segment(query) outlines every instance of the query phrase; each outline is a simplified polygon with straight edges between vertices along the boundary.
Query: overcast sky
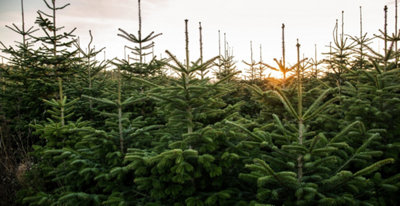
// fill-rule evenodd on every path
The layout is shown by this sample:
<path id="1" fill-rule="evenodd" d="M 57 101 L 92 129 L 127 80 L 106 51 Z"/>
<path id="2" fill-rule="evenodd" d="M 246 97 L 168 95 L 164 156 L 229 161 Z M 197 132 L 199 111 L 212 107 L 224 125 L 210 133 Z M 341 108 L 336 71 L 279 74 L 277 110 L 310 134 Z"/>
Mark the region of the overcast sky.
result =
<path id="1" fill-rule="evenodd" d="M 273 58 L 281 58 L 281 25 L 285 22 L 287 59 L 291 64 L 296 58 L 296 39 L 299 38 L 301 45 L 301 51 L 307 57 L 314 57 L 314 45 L 317 44 L 319 53 L 328 51 L 326 47 L 332 39 L 332 32 L 336 19 L 340 19 L 342 10 L 345 12 L 345 33 L 352 35 L 359 35 L 359 6 L 362 6 L 363 13 L 364 29 L 371 36 L 383 27 L 383 6 L 388 4 L 389 31 L 394 32 L 394 16 L 395 0 L 271 0 L 142 0 L 143 33 L 147 34 L 152 31 L 164 34 L 155 40 L 155 52 L 157 56 L 166 56 L 164 51 L 168 49 L 180 59 L 184 59 L 185 42 L 184 37 L 184 19 L 189 19 L 190 59 L 195 61 L 199 56 L 199 38 L 198 23 L 202 21 L 203 31 L 204 53 L 205 59 L 218 55 L 218 29 L 222 34 L 226 32 L 228 42 L 233 48 L 236 61 L 249 60 L 250 54 L 249 42 L 253 40 L 254 55 L 257 61 L 259 57 L 259 45 L 263 44 L 263 61 L 273 64 Z M 138 27 L 138 21 L 137 0 L 57 0 L 58 5 L 71 3 L 71 5 L 58 13 L 58 25 L 66 26 L 67 29 L 77 27 L 75 34 L 81 37 L 81 45 L 87 45 L 89 37 L 88 30 L 91 29 L 94 36 L 95 48 L 106 47 L 106 58 L 123 57 L 125 44 L 134 47 L 129 42 L 117 36 L 119 27 L 131 33 L 137 33 Z M 21 24 L 20 7 L 20 0 L 0 0 L 0 40 L 7 45 L 12 45 L 14 40 L 21 40 L 18 36 L 5 27 L 4 25 Z M 45 8 L 42 0 L 25 0 L 25 16 L 27 27 L 35 26 L 36 10 Z"/>

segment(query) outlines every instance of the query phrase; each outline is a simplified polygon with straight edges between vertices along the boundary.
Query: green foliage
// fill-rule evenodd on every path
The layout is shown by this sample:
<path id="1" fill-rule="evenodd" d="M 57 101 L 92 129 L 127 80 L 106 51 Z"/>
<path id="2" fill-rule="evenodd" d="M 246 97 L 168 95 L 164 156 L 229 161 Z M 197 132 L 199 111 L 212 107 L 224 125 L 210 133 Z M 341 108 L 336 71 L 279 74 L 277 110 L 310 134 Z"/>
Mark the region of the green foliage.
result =
<path id="1" fill-rule="evenodd" d="M 308 108 L 304 108 L 303 101 L 301 70 L 299 65 L 297 72 L 297 110 L 282 90 L 276 89 L 275 93 L 280 98 L 282 103 L 293 120 L 284 122 L 276 115 L 272 115 L 275 122 L 270 130 L 261 136 L 255 128 L 253 132 L 241 126 L 233 123 L 232 125 L 239 128 L 251 137 L 251 144 L 247 141 L 243 143 L 244 148 L 254 149 L 254 146 L 258 144 L 258 150 L 252 164 L 245 164 L 251 173 L 242 173 L 240 177 L 258 186 L 257 200 L 262 203 L 308 205 L 325 204 L 359 204 L 365 201 L 375 205 L 378 201 L 371 194 L 376 194 L 370 175 L 378 170 L 383 166 L 394 162 L 393 158 L 378 160 L 375 159 L 383 154 L 379 149 L 373 146 L 379 142 L 380 135 L 374 127 L 366 131 L 366 126 L 361 122 L 357 121 L 337 132 L 329 131 L 336 136 L 330 137 L 324 131 L 313 131 L 311 125 L 318 116 L 334 108 L 336 99 L 323 100 L 333 90 L 329 89 L 324 91 L 312 102 Z M 255 86 L 250 86 L 254 93 L 262 97 L 267 94 Z M 349 196 L 349 199 L 343 199 L 342 196 Z M 354 130 L 356 125 L 359 130 Z M 393 188 L 397 188 L 394 183 Z"/>
<path id="2" fill-rule="evenodd" d="M 226 205 L 398 205 L 400 181 L 398 158 L 400 143 L 399 71 L 397 63 L 398 52 L 390 48 L 383 55 L 371 49 L 366 35 L 348 38 L 338 32 L 338 23 L 334 30 L 334 46 L 326 63 L 327 75 L 320 77 L 307 71 L 310 67 L 306 59 L 300 60 L 293 66 L 287 66 L 285 60 L 275 60 L 277 68 L 250 59 L 251 79 L 239 81 L 228 45 L 225 54 L 206 60 L 189 61 L 189 35 L 186 27 L 186 61 L 182 62 L 167 50 L 169 60 L 153 58 L 146 62 L 145 58 L 154 45 L 153 40 L 161 34 L 142 36 L 140 19 L 138 35 L 134 35 L 120 29 L 121 36 L 134 44 L 131 50 L 140 58 L 131 62 L 132 58 L 98 62 L 95 57 L 103 50 L 97 50 L 91 45 L 93 37 L 89 30 L 90 40 L 85 51 L 70 32 L 61 32 L 62 27 L 55 25 L 55 13 L 69 5 L 57 7 L 54 0 L 44 2 L 53 14 L 49 14 L 39 11 L 36 23 L 43 33 L 42 37 L 33 36 L 33 28 L 26 30 L 17 26 L 9 27 L 22 36 L 23 41 L 14 47 L 4 47 L 3 51 L 11 56 L 9 63 L 0 67 L 0 119 L 1 155 L 7 157 L 13 149 L 24 151 L 16 162 L 27 163 L 28 167 L 18 178 L 21 189 L 16 196 L 20 205 L 191 205 L 195 206 Z M 285 79 L 281 82 L 256 77 L 256 69 L 281 70 Z M 218 66 L 217 80 L 207 79 L 206 74 L 214 66 Z M 393 44 L 399 40 L 395 37 L 379 36 Z M 169 77 L 162 72 L 167 68 L 177 74 Z M 295 71 L 297 75 L 285 76 Z M 12 149 L 4 150 L 8 146 Z"/>

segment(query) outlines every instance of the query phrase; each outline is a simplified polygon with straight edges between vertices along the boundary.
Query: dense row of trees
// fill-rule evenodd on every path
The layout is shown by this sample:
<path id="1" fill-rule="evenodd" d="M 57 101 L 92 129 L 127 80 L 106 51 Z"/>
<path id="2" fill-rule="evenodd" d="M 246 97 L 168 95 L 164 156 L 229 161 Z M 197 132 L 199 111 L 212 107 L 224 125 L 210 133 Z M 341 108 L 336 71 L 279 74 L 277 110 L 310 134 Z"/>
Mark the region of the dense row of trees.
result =
<path id="1" fill-rule="evenodd" d="M 400 169 L 398 161 L 400 145 L 400 71 L 398 64 L 397 42 L 400 38 L 397 32 L 389 37 L 386 28 L 374 40 L 384 40 L 385 52 L 375 51 L 368 45 L 371 40 L 361 30 L 360 37 L 347 37 L 336 23 L 334 43 L 323 62 L 299 58 L 301 44 L 297 43 L 297 62 L 291 66 L 285 61 L 284 24 L 282 28 L 283 51 L 281 60 L 275 60 L 277 67 L 252 60 L 248 63 L 250 80 L 240 80 L 228 45 L 219 56 L 206 60 L 201 57 L 191 62 L 188 45 L 189 37 L 186 20 L 186 62 L 181 62 L 168 50 L 168 59 L 147 58 L 158 34 L 142 35 L 139 0 L 139 29 L 136 35 L 120 29 L 120 36 L 128 40 L 128 46 L 139 59 L 99 61 L 95 58 L 103 49 L 96 50 L 92 44 L 93 35 L 87 47 L 79 44 L 71 31 L 65 31 L 57 24 L 58 12 L 68 6 L 52 1 L 44 1 L 49 11 L 39 11 L 36 21 L 38 31 L 14 25 L 9 27 L 22 37 L 22 41 L 14 46 L 3 45 L 3 52 L 10 56 L 8 63 L 0 66 L 0 133 L 2 197 L 1 204 L 58 205 L 275 205 L 399 205 Z M 265 78 L 258 70 L 273 69 L 284 73 L 284 79 Z M 216 78 L 209 78 L 213 67 Z"/>

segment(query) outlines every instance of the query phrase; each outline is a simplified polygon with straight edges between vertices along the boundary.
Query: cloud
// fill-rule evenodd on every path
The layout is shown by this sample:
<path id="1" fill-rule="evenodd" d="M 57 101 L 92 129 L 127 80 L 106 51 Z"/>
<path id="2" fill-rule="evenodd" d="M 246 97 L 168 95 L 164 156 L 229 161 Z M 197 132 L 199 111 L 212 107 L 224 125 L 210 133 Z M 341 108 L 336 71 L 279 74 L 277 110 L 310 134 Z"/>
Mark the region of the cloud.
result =
<path id="1" fill-rule="evenodd" d="M 134 1 L 130 0 L 129 1 L 113 0 L 101 0 L 91 1 L 71 0 L 71 6 L 67 9 L 63 11 L 66 15 L 80 17 L 86 17 L 90 18 L 97 17 L 101 17 L 105 19 L 124 19 L 132 16 L 132 11 L 134 11 L 135 7 Z M 125 2 L 122 5 L 121 2 Z"/>
<path id="2" fill-rule="evenodd" d="M 71 6 L 62 12 L 70 17 L 94 18 L 109 19 L 127 19 L 137 21 L 138 17 L 137 0 L 102 0 L 90 1 L 74 0 L 70 0 Z M 146 13 L 153 12 L 161 6 L 165 6 L 166 2 L 165 0 L 142 0 L 142 12 Z"/>

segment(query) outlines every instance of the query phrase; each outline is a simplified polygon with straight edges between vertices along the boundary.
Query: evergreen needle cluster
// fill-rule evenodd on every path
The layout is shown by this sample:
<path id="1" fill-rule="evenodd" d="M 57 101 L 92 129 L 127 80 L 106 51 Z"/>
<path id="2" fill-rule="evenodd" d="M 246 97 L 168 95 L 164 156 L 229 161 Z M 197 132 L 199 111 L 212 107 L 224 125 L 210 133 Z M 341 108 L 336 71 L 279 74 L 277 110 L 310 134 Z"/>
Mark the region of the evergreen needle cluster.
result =
<path id="1" fill-rule="evenodd" d="M 167 49 L 168 59 L 157 58 L 152 51 L 156 37 L 162 35 L 151 32 L 147 35 L 142 34 L 141 0 L 138 0 L 138 33 L 134 34 L 121 29 L 118 35 L 134 46 L 124 46 L 131 52 L 126 58 L 100 61 L 95 58 L 105 49 L 94 49 L 93 34 L 89 31 L 90 40 L 85 47 L 74 34 L 75 29 L 65 32 L 65 28 L 57 24 L 60 14 L 69 4 L 60 6 L 56 0 L 43 0 L 48 12 L 38 11 L 34 27 L 26 29 L 22 1 L 22 26 L 6 26 L 21 37 L 22 41 L 13 46 L 1 44 L 3 52 L 9 55 L 9 63 L 0 65 L 0 176 L 3 182 L 9 183 L 7 198 L 0 199 L 0 204 L 31 205 L 139 205 L 148 206 L 175 205 L 203 206 L 222 205 L 230 206 L 297 205 L 399 205 L 400 171 L 399 161 L 400 141 L 400 70 L 398 66 L 399 53 L 397 49 L 398 33 L 389 36 L 386 25 L 375 39 L 370 39 L 360 30 L 360 36 L 352 37 L 344 33 L 344 13 L 341 29 L 337 20 L 333 31 L 334 37 L 327 58 L 321 61 L 300 58 L 301 42 L 288 48 L 297 50 L 297 62 L 291 65 L 286 62 L 285 25 L 282 25 L 282 58 L 274 60 L 278 66 L 271 66 L 263 61 L 261 45 L 259 62 L 254 61 L 252 44 L 247 80 L 240 80 L 231 49 L 224 34 L 224 52 L 219 41 L 220 54 L 208 60 L 203 58 L 202 26 L 199 22 L 200 58 L 190 57 L 188 20 L 185 20 L 185 58 L 183 62 Z M 279 80 L 263 75 L 266 68 L 282 72 L 283 79 Z M 375 40 L 385 41 L 385 52 L 373 50 L 369 44 Z"/>

